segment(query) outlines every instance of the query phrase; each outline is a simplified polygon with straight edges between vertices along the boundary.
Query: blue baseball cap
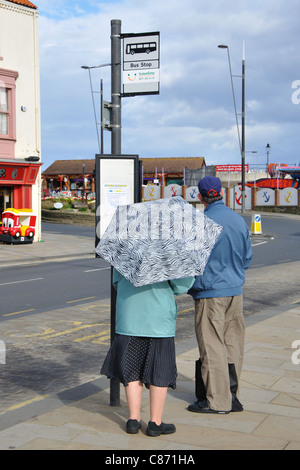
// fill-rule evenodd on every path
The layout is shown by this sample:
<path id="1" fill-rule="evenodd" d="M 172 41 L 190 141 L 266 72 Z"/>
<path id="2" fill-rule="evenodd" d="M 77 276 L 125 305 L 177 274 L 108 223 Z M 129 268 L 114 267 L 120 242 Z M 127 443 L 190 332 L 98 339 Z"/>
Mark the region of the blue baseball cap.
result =
<path id="1" fill-rule="evenodd" d="M 205 197 L 216 196 L 220 194 L 222 188 L 222 184 L 220 179 L 217 177 L 207 176 L 203 178 L 198 182 L 198 189 L 200 194 Z"/>

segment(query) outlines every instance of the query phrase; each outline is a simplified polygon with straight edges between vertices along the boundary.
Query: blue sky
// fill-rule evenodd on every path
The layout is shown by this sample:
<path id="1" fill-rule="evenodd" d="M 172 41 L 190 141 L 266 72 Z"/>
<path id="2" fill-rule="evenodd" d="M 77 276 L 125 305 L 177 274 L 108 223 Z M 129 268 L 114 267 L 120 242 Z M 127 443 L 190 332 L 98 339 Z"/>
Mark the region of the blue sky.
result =
<path id="1" fill-rule="evenodd" d="M 299 0 L 263 0 L 188 0 L 184 2 L 177 0 L 115 0 L 105 1 L 37 0 L 39 16 L 42 129 L 42 150 L 43 170 L 58 159 L 93 158 L 98 149 L 88 72 L 80 68 L 84 65 L 93 66 L 110 62 L 110 19 L 121 19 L 123 33 L 134 33 L 160 31 L 161 49 L 160 94 L 122 98 L 122 154 L 137 154 L 141 157 L 179 157 L 204 156 L 208 165 L 241 162 L 226 49 L 218 49 L 218 44 L 227 44 L 229 48 L 233 75 L 241 75 L 243 41 L 245 45 L 246 85 L 246 150 L 258 152 L 246 154 L 247 163 L 264 166 L 266 162 L 266 144 L 271 144 L 270 162 L 300 164 L 300 69 L 299 27 L 300 5 Z M 104 100 L 110 101 L 110 67 L 92 71 L 93 89 L 99 91 L 100 76 L 104 79 Z M 241 113 L 241 78 L 233 77 L 238 113 Z M 104 131 L 104 153 L 110 153 L 110 132 Z M 95 93 L 95 99 L 99 101 L 99 95 Z"/>

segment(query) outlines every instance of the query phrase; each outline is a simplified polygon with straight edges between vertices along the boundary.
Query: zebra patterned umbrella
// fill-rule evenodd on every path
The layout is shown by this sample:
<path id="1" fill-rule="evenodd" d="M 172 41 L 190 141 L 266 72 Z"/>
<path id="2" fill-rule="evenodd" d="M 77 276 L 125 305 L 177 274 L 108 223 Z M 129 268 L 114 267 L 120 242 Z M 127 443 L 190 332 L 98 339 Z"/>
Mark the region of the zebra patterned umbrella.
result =
<path id="1" fill-rule="evenodd" d="M 208 258 L 222 230 L 221 226 L 217 224 L 179 196 L 159 200 L 133 204 L 118 207 L 95 251 L 99 256 L 103 258 L 113 266 L 136 287 L 172 279 L 176 279 L 190 276 L 203 274 Z"/>

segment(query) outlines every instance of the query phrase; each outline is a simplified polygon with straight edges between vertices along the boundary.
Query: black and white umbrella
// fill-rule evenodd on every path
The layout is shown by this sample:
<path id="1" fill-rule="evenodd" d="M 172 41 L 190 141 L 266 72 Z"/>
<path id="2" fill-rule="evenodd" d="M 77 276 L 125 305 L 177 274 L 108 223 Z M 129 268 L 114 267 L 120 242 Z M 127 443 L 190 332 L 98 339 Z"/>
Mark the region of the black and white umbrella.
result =
<path id="1" fill-rule="evenodd" d="M 101 257 L 113 266 L 136 287 L 163 281 L 203 274 L 206 265 L 211 252 L 222 230 L 221 226 L 217 224 L 179 196 L 159 200 L 128 205 L 118 207 L 95 251 Z"/>

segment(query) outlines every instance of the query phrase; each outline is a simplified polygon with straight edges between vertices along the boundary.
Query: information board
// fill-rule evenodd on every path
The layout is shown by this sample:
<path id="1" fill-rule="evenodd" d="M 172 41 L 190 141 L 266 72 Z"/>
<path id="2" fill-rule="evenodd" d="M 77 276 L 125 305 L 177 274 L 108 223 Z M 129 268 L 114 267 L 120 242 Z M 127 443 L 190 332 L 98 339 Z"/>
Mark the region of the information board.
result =
<path id="1" fill-rule="evenodd" d="M 111 156 L 113 155 L 96 155 L 96 245 L 103 235 L 115 212 L 116 208 L 120 205 L 132 204 L 138 201 L 140 195 L 139 186 L 139 159 L 137 155 Z"/>

